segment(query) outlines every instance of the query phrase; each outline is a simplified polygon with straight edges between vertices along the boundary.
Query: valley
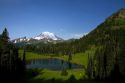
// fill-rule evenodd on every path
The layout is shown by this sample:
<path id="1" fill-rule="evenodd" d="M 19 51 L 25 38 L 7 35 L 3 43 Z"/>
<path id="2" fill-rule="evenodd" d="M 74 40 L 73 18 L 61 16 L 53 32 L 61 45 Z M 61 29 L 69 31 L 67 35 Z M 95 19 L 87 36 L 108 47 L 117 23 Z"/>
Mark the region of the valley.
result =
<path id="1" fill-rule="evenodd" d="M 77 19 L 77 17 L 82 13 L 80 10 L 79 15 L 76 11 L 74 12 L 75 7 L 80 7 L 84 5 L 79 2 L 76 3 L 72 2 L 78 6 L 70 5 L 71 9 L 68 5 L 59 8 L 64 8 L 66 11 L 67 6 L 73 11 L 67 11 L 64 13 L 61 12 L 63 11 L 57 7 L 61 5 L 56 6 L 50 4 L 46 6 L 42 3 L 39 5 L 32 6 L 38 9 L 42 4 L 43 8 L 51 5 L 50 9 L 43 12 L 38 13 L 36 16 L 32 16 L 35 12 L 28 14 L 32 22 L 28 19 L 26 24 L 22 22 L 24 21 L 18 22 L 22 25 L 16 25 L 16 21 L 14 21 L 15 27 L 22 27 L 22 31 L 16 32 L 20 28 L 11 29 L 11 26 L 9 29 L 5 27 L 4 28 L 2 33 L 0 33 L 0 82 L 7 83 L 5 82 L 14 83 L 118 83 L 125 80 L 125 8 L 118 9 L 115 13 L 113 9 L 113 13 L 109 16 L 105 14 L 105 19 L 98 16 L 101 12 L 100 11 L 96 12 L 95 16 L 89 13 L 86 13 L 88 9 L 84 9 L 84 22 L 85 24 L 80 24 L 83 20 L 82 16 Z M 95 26 L 95 18 L 97 22 L 97 20 L 101 20 L 99 25 L 96 25 L 96 27 L 92 28 L 90 26 Z M 8 30 L 11 31 L 10 35 L 16 35 L 11 40 Z M 59 11 L 55 13 L 51 8 L 51 7 Z M 34 19 L 40 20 L 35 22 Z M 52 13 L 52 17 L 48 16 Z M 85 18 L 89 16 L 89 20 Z M 22 16 L 21 12 L 18 14 Z M 38 27 L 36 23 L 39 22 Z M 47 29 L 51 32 L 45 31 Z M 50 22 L 47 18 L 51 19 Z M 92 9 L 90 13 L 93 13 Z M 108 12 L 108 11 L 102 14 L 102 15 Z M 43 14 L 46 17 L 42 17 Z M 26 28 L 26 25 L 30 27 Z M 33 35 L 39 33 L 39 35 Z M 21 35 L 22 37 L 16 37 Z M 77 4 L 82 4 L 80 6 Z M 92 21 L 94 23 L 91 23 L 91 19 Z M 86 28 L 88 26 L 91 28 Z M 87 30 L 92 30 L 88 32 Z M 64 37 L 57 36 L 59 35 Z M 70 4 L 72 4 L 71 2 L 70 0 Z M 63 3 L 57 2 L 61 4 Z M 32 5 L 34 4 L 36 3 L 32 3 Z M 85 28 L 85 32 L 83 29 Z M 75 13 L 68 13 L 73 12 Z M 30 14 L 32 17 L 31 19 Z M 82 29 L 84 32 L 83 34 Z M 55 4 L 57 3 L 52 3 Z M 27 18 L 22 18 L 25 19 Z M 23 36 L 22 35 L 27 35 Z"/>
<path id="2" fill-rule="evenodd" d="M 124 63 L 124 46 L 125 42 L 124 41 L 125 33 L 124 29 L 125 25 L 124 20 L 125 10 L 123 9 L 122 9 L 117 12 L 113 14 L 109 17 L 95 29 L 88 34 L 79 39 L 76 39 L 70 42 L 64 41 L 65 42 L 60 42 L 56 44 L 51 44 L 53 43 L 47 44 L 39 43 L 31 45 L 23 46 L 19 47 L 22 48 L 28 49 L 26 50 L 30 52 L 26 52 L 26 60 L 39 59 L 55 59 L 53 58 L 59 59 L 73 63 L 83 65 L 83 69 L 67 69 L 59 71 L 47 70 L 49 69 L 41 70 L 45 73 L 43 75 L 39 74 L 34 77 L 35 78 L 40 79 L 45 78 L 43 79 L 47 79 L 51 80 L 47 77 L 44 77 L 44 75 L 49 75 L 46 73 L 50 73 L 53 75 L 48 77 L 51 77 L 49 78 L 56 80 L 61 79 L 63 80 L 68 79 L 73 76 L 76 80 L 80 80 L 81 78 L 77 75 L 82 75 L 82 78 L 83 80 L 88 79 L 92 79 L 109 80 L 109 81 L 115 78 L 119 79 L 117 80 L 121 80 L 124 78 L 124 66 L 120 64 L 123 63 Z M 65 77 L 67 78 L 63 78 L 63 76 L 57 76 L 60 78 L 54 77 L 56 76 L 52 73 L 54 72 L 57 73 L 61 72 L 65 72 L 66 76 Z M 117 29 L 114 27 L 117 26 Z M 123 76 L 123 77 L 119 77 L 119 76 Z M 82 74 L 80 73 L 83 72 Z"/>

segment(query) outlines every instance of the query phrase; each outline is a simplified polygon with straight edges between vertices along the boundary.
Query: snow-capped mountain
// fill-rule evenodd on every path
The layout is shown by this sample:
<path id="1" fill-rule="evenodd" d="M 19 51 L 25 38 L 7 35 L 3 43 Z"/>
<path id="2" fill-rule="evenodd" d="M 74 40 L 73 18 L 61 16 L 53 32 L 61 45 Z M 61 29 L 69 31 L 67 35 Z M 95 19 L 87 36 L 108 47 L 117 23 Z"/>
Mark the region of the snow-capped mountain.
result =
<path id="1" fill-rule="evenodd" d="M 33 38 L 33 39 L 40 40 L 46 39 L 47 40 L 61 40 L 63 39 L 59 37 L 52 33 L 48 32 L 44 32 L 39 35 Z"/>
<path id="2" fill-rule="evenodd" d="M 12 40 L 12 42 L 17 43 L 29 41 L 30 40 L 25 37 L 20 37 L 22 38 L 19 38 Z"/>
<path id="3" fill-rule="evenodd" d="M 12 40 L 13 43 L 20 43 L 25 42 L 29 43 L 36 42 L 53 42 L 62 41 L 63 39 L 57 36 L 53 33 L 49 32 L 43 32 L 39 35 L 34 37 L 29 38 L 23 37 Z"/>

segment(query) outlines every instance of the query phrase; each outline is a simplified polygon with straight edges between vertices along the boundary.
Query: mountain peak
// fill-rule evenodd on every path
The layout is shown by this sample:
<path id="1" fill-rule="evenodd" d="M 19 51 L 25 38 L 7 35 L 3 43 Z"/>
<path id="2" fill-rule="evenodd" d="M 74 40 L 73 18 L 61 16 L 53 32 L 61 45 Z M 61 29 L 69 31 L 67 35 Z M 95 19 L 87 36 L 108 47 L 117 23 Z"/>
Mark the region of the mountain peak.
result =
<path id="1" fill-rule="evenodd" d="M 33 38 L 33 39 L 40 40 L 44 39 L 55 40 L 63 40 L 57 36 L 53 33 L 49 32 L 42 32 L 41 34 Z"/>
<path id="2" fill-rule="evenodd" d="M 41 33 L 44 34 L 53 34 L 53 35 L 55 34 L 47 31 Z"/>

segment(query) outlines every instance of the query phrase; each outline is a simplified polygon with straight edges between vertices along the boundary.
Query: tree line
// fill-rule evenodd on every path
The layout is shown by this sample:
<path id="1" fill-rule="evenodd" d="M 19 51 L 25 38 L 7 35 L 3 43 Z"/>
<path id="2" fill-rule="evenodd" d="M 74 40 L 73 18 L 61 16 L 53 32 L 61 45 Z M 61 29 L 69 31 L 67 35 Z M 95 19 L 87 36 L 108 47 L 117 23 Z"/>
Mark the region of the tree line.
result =
<path id="1" fill-rule="evenodd" d="M 24 78 L 25 70 L 25 57 L 24 57 L 22 61 L 19 57 L 18 48 L 19 47 L 17 47 L 12 43 L 10 42 L 9 38 L 9 34 L 6 28 L 5 28 L 1 35 L 0 36 L 0 80 L 4 80 L 6 82 L 8 80 L 13 80 L 13 82 L 16 80 L 22 80 Z M 23 56 L 25 56 L 25 53 L 24 54 Z"/>
<path id="2" fill-rule="evenodd" d="M 116 19 L 116 21 L 112 21 L 105 22 L 98 26 L 99 27 L 95 30 L 96 34 L 98 34 L 96 41 L 97 41 L 98 48 L 95 53 L 94 55 L 88 55 L 89 57 L 88 56 L 88 61 L 87 72 L 86 70 L 89 79 L 107 80 L 111 81 L 118 82 L 125 79 L 125 61 L 124 63 L 125 59 L 125 28 L 124 30 L 125 24 L 125 20 L 124 22 L 124 26 L 123 24 L 119 26 L 120 20 L 119 23 L 115 22 L 119 19 Z M 113 28 L 116 27 L 118 28 Z M 110 23 L 108 22 L 112 22 Z M 110 24 L 110 26 L 108 25 Z M 123 20 L 122 21 L 123 23 Z"/>

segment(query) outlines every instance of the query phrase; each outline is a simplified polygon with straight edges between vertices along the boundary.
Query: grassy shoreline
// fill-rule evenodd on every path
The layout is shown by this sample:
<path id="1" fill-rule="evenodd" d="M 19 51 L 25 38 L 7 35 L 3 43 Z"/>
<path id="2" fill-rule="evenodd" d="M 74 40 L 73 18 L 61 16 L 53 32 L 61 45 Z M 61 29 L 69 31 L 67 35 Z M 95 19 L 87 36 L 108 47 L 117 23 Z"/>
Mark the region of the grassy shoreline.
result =
<path id="1" fill-rule="evenodd" d="M 35 70 L 35 69 L 31 71 L 33 71 L 37 72 L 35 71 L 39 72 L 37 73 L 39 74 L 29 80 L 39 80 L 40 79 L 49 80 L 54 78 L 56 80 L 60 79 L 65 80 L 69 79 L 71 76 L 72 75 L 76 78 L 74 79 L 78 79 L 76 80 L 83 78 L 84 74 L 85 76 L 83 69 L 75 69 L 67 70 L 68 74 L 64 76 L 62 75 L 61 74 L 62 71 L 56 70 L 57 71 L 53 71 L 48 69 L 39 69 Z M 30 69 L 29 70 L 30 72 Z"/>
<path id="2" fill-rule="evenodd" d="M 41 79 L 48 80 L 49 80 L 53 79 L 58 80 L 60 79 L 64 81 L 69 80 L 72 75 L 74 76 L 76 80 L 83 79 L 81 78 L 86 77 L 85 72 L 85 70 L 83 69 L 69 69 L 71 70 L 67 69 L 66 71 L 68 72 L 68 75 L 64 76 L 61 75 L 61 72 L 63 71 L 59 70 L 61 71 L 57 70 L 55 71 L 47 69 L 37 69 L 37 70 L 36 72 L 36 69 L 29 69 L 26 71 L 30 72 L 28 71 L 35 72 L 36 74 L 37 71 L 37 74 L 37 75 L 29 79 L 29 82 L 32 83 L 32 82 L 37 83 L 35 82 Z M 39 54 L 31 52 L 26 52 L 26 61 L 32 60 L 35 59 L 44 59 L 53 58 L 60 59 L 66 61 L 68 61 L 68 57 L 67 55 L 61 56 L 57 56 L 50 54 Z M 91 54 L 91 56 L 94 52 L 93 48 L 92 50 L 89 50 L 83 53 L 79 53 L 72 55 L 72 58 L 71 63 L 79 64 L 84 66 L 85 68 L 87 67 L 88 55 L 89 54 Z M 21 49 L 19 52 L 19 55 L 22 59 L 23 52 Z"/>
<path id="3" fill-rule="evenodd" d="M 27 61 L 35 59 L 44 59 L 53 58 L 60 59 L 66 61 L 68 61 L 68 56 L 66 55 L 61 55 L 63 56 L 59 55 L 61 56 L 56 56 L 53 54 L 39 54 L 31 52 L 26 52 L 26 61 Z M 86 67 L 87 67 L 88 58 L 88 54 L 92 54 L 91 55 L 95 52 L 92 50 L 88 50 L 90 51 L 87 51 L 83 53 L 77 53 L 72 55 L 72 59 L 71 62 L 72 63 L 83 65 Z M 19 52 L 19 55 L 22 59 L 23 52 L 21 49 Z"/>

